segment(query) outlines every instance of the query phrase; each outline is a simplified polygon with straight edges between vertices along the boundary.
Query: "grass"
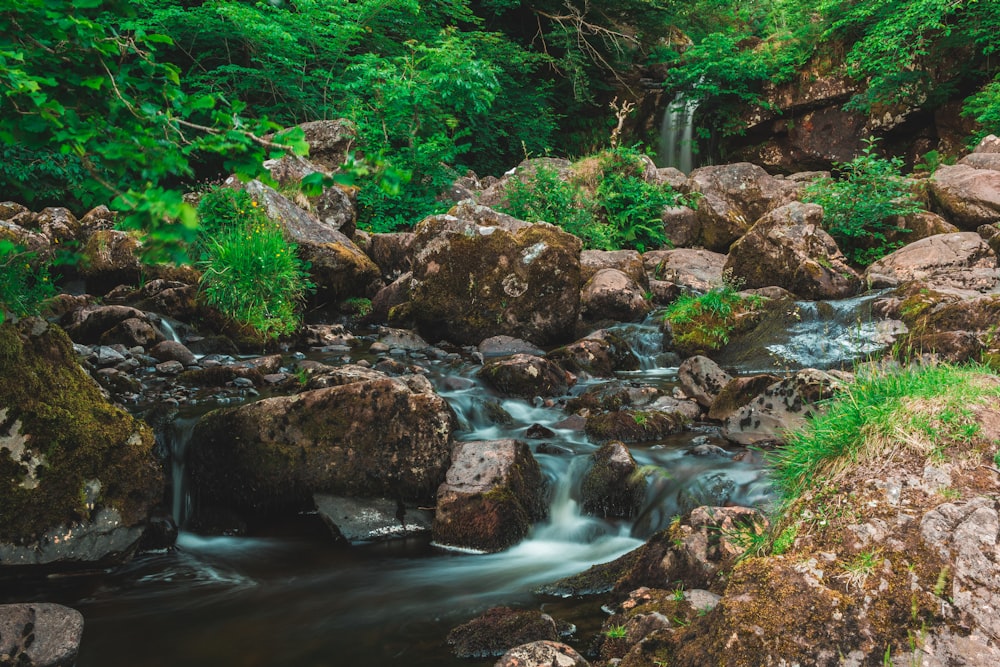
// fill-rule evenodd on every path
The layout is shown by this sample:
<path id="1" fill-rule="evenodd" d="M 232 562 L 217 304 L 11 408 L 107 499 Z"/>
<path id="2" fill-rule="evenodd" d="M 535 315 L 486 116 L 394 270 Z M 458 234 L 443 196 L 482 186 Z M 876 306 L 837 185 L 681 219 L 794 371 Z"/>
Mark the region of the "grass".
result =
<path id="1" fill-rule="evenodd" d="M 851 560 L 842 565 L 843 573 L 839 575 L 839 578 L 845 581 L 848 588 L 862 589 L 869 576 L 873 574 L 879 563 L 880 557 L 880 552 L 876 549 L 860 552 Z"/>
<path id="2" fill-rule="evenodd" d="M 852 464 L 878 459 L 887 464 L 901 449 L 939 459 L 947 458 L 947 443 L 968 443 L 977 433 L 973 408 L 1000 397 L 1000 386 L 982 379 L 992 373 L 987 367 L 941 365 L 915 365 L 892 369 L 862 369 L 838 396 L 828 401 L 824 412 L 813 417 L 805 428 L 788 436 L 788 446 L 776 455 L 775 475 L 777 483 L 787 499 L 794 499 L 809 489 L 831 481 Z"/>
<path id="3" fill-rule="evenodd" d="M 612 625 L 605 630 L 605 636 L 610 639 L 614 639 L 625 638 L 627 633 L 626 627 L 623 623 L 622 625 Z"/>
<path id="4" fill-rule="evenodd" d="M 683 295 L 671 304 L 664 313 L 664 320 L 670 324 L 675 347 L 680 351 L 695 353 L 703 353 L 717 350 L 727 344 L 741 314 L 755 310 L 763 304 L 765 300 L 762 296 L 741 294 L 736 287 L 728 283 L 724 284 L 699 295 Z"/>

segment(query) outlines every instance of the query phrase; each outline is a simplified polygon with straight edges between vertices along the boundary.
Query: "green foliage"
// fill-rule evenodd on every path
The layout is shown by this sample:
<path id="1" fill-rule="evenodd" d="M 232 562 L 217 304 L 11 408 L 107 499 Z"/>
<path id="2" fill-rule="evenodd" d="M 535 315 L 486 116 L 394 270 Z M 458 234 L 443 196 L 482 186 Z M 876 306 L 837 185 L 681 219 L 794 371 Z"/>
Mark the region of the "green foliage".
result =
<path id="1" fill-rule="evenodd" d="M 604 632 L 605 636 L 610 639 L 626 638 L 627 632 L 627 627 L 623 624 L 609 626 Z"/>
<path id="2" fill-rule="evenodd" d="M 935 418 L 940 411 L 966 415 L 970 406 L 997 402 L 1000 390 L 995 384 L 977 381 L 977 376 L 991 372 L 983 366 L 958 367 L 947 365 L 921 365 L 895 369 L 861 371 L 845 389 L 827 403 L 824 411 L 812 417 L 802 430 L 790 434 L 787 446 L 775 455 L 775 480 L 788 499 L 797 498 L 810 489 L 819 488 L 851 463 L 879 458 L 901 446 L 927 454 L 944 441 L 961 441 L 968 436 L 967 418 L 946 423 Z M 929 435 L 928 418 L 934 422 L 934 436 Z"/>
<path id="3" fill-rule="evenodd" d="M 1000 74 L 995 79 L 967 99 L 962 114 L 972 118 L 978 123 L 981 128 L 970 139 L 970 145 L 975 145 L 988 134 L 1000 135 Z"/>
<path id="4" fill-rule="evenodd" d="M 42 302 L 56 293 L 46 263 L 40 262 L 36 253 L 29 252 L 9 241 L 0 239 L 0 324 L 4 321 L 8 312 L 18 317 L 39 313 Z"/>
<path id="5" fill-rule="evenodd" d="M 275 338 L 293 332 L 299 324 L 297 309 L 310 285 L 303 263 L 295 255 L 296 246 L 286 241 L 280 227 L 269 219 L 259 205 L 246 192 L 221 189 L 210 190 L 202 199 L 198 208 L 204 227 L 198 242 L 202 257 L 198 263 L 203 272 L 201 283 L 201 296 L 206 302 L 237 322 L 250 327 L 264 336 Z"/>
<path id="6" fill-rule="evenodd" d="M 545 221 L 558 226 L 582 239 L 589 248 L 593 245 L 596 221 L 592 212 L 593 205 L 582 188 L 578 184 L 562 179 L 555 168 L 541 165 L 536 168 L 529 178 L 524 179 L 517 177 L 511 179 L 506 191 L 508 204 L 504 211 L 512 216 L 531 222 Z"/>
<path id="7" fill-rule="evenodd" d="M 818 204 L 824 208 L 824 226 L 850 261 L 865 267 L 900 246 L 902 242 L 890 242 L 885 233 L 906 231 L 894 224 L 895 217 L 909 215 L 922 210 L 905 179 L 901 176 L 902 160 L 897 157 L 886 159 L 876 154 L 876 139 L 870 138 L 861 154 L 851 162 L 835 164 L 840 174 L 839 178 L 820 178 L 808 185 L 803 193 L 803 201 Z"/>
<path id="8" fill-rule="evenodd" d="M 671 304 L 664 313 L 664 319 L 671 327 L 674 345 L 680 350 L 705 353 L 717 350 L 728 344 L 730 335 L 737 325 L 741 316 L 758 308 L 763 304 L 765 298 L 755 295 L 743 295 L 731 284 L 725 282 L 722 286 L 714 288 L 703 294 L 697 295 L 683 295 Z"/>

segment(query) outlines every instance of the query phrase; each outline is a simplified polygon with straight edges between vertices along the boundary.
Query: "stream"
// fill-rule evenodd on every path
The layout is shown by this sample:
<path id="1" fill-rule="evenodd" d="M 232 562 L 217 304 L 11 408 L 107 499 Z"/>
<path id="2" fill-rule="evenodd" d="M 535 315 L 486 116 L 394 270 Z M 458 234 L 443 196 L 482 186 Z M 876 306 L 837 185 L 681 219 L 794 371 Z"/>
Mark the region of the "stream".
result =
<path id="1" fill-rule="evenodd" d="M 701 504 L 766 506 L 772 495 L 763 457 L 728 445 L 710 424 L 695 424 L 690 430 L 655 443 L 630 447 L 639 465 L 657 466 L 664 473 L 652 475 L 646 505 L 635 521 L 607 521 L 580 514 L 579 484 L 595 445 L 581 432 L 555 428 L 566 415 L 559 407 L 497 396 L 474 379 L 477 361 L 445 362 L 418 355 L 406 361 L 424 366 L 431 381 L 459 417 L 458 439 L 475 440 L 515 437 L 528 441 L 552 487 L 549 519 L 536 525 L 527 539 L 505 552 L 487 555 L 462 553 L 436 547 L 426 537 L 347 547 L 336 544 L 318 515 L 312 512 L 257 527 L 247 537 L 206 537 L 182 530 L 174 549 L 141 554 L 126 566 L 109 571 L 4 582 L 0 601 L 51 601 L 80 609 L 86 622 L 78 667 L 195 667 L 287 665 L 296 667 L 405 665 L 409 666 L 492 665 L 496 659 L 462 660 L 453 657 L 444 639 L 450 629 L 500 604 L 540 609 L 578 628 L 565 640 L 583 652 L 601 624 L 600 598 L 574 600 L 535 595 L 534 588 L 628 553 L 677 514 Z M 871 352 L 874 338 L 866 313 L 868 297 L 830 304 L 801 304 L 795 327 L 783 325 L 770 341 L 755 341 L 726 367 L 741 372 L 756 372 L 770 360 L 767 370 L 842 365 Z M 642 360 L 642 370 L 589 383 L 653 384 L 669 391 L 676 385 L 676 374 L 654 324 L 630 324 L 618 328 Z M 183 451 L 195 418 L 177 421 L 172 438 L 175 516 L 183 520 L 191 508 L 183 490 Z M 512 419 L 501 427 L 484 418 L 483 400 L 497 400 Z M 554 434 L 541 440 L 526 437 L 532 425 L 546 426 Z M 590 386 L 585 382 L 573 388 L 574 395 Z"/>

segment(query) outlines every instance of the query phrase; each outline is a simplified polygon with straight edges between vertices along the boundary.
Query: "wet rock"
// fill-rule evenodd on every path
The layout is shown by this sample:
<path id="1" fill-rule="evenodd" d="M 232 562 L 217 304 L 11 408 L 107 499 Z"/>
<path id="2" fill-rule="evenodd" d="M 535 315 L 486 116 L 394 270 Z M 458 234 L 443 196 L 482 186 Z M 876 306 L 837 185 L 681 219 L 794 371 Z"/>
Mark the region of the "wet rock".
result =
<path id="1" fill-rule="evenodd" d="M 969 164 L 941 165 L 927 182 L 928 190 L 934 204 L 944 217 L 964 231 L 974 231 L 980 225 L 995 222 L 1000 213 L 1000 172 L 992 169 L 979 169 Z"/>
<path id="2" fill-rule="evenodd" d="M 484 359 L 509 356 L 517 354 L 524 354 L 536 356 L 545 356 L 545 351 L 527 341 L 509 336 L 493 336 L 480 342 L 477 349 Z"/>
<path id="3" fill-rule="evenodd" d="M 545 513 L 545 483 L 541 471 L 526 444 L 516 440 L 461 442 L 455 448 L 447 478 L 437 491 L 437 508 L 433 529 L 434 541 L 443 545 L 492 552 L 500 551 L 514 545 L 526 535 L 533 522 L 542 519 Z"/>
<path id="4" fill-rule="evenodd" d="M 704 356 L 696 355 L 685 360 L 678 369 L 678 377 L 682 388 L 686 395 L 694 399 L 702 406 L 706 408 L 711 407 L 719 393 L 732 380 L 732 376 L 727 373 L 712 360 Z"/>
<path id="5" fill-rule="evenodd" d="M 643 255 L 644 266 L 651 280 L 668 282 L 698 292 L 705 292 L 723 284 L 723 271 L 726 261 L 726 255 L 702 249 L 681 249 L 649 251 Z"/>
<path id="6" fill-rule="evenodd" d="M 581 500 L 584 512 L 604 518 L 630 518 L 638 514 L 645 497 L 646 479 L 637 475 L 638 466 L 627 447 L 623 443 L 614 441 L 605 444 L 592 455 L 592 465 L 582 481 Z"/>
<path id="7" fill-rule="evenodd" d="M 378 331 L 378 342 L 385 346 L 390 350 L 402 350 L 408 352 L 422 351 L 427 350 L 430 346 L 426 340 L 413 331 L 403 329 L 387 327 L 380 327 Z"/>
<path id="8" fill-rule="evenodd" d="M 814 369 L 805 369 L 767 387 L 762 393 L 725 420 L 722 433 L 725 438 L 738 444 L 747 445 L 782 441 L 786 433 L 802 426 L 806 418 L 818 410 L 817 402 L 831 396 L 843 386 L 839 379 L 828 373 Z"/>
<path id="9" fill-rule="evenodd" d="M 647 277 L 643 262 L 643 256 L 635 250 L 619 250 L 615 251 L 593 250 L 583 250 L 580 255 L 581 273 L 581 280 L 584 284 L 602 270 L 607 269 L 615 269 L 623 273 L 643 289 L 647 286 Z"/>
<path id="10" fill-rule="evenodd" d="M 507 652 L 502 658 L 495 663 L 494 667 L 589 667 L 590 663 L 571 647 L 565 644 L 551 641 L 538 641 L 515 647 Z"/>
<path id="11" fill-rule="evenodd" d="M 494 607 L 468 622 L 451 630 L 446 640 L 452 647 L 453 653 L 460 658 L 476 658 L 499 657 L 515 646 L 536 641 L 557 641 L 559 637 L 555 621 L 551 616 L 537 611 L 512 609 L 508 607 Z"/>
<path id="12" fill-rule="evenodd" d="M 149 355 L 162 362 L 169 361 L 177 361 L 183 366 L 188 366 L 196 364 L 197 360 L 194 354 L 182 343 L 175 341 L 167 341 L 165 340 L 152 347 L 149 351 Z"/>
<path id="13" fill-rule="evenodd" d="M 979 234 L 972 232 L 936 235 L 914 242 L 873 263 L 864 273 L 864 280 L 876 288 L 897 286 L 906 282 L 925 281 L 935 286 L 988 292 L 1000 285 L 1000 273 L 996 255 Z"/>
<path id="14" fill-rule="evenodd" d="M 596 377 L 613 377 L 616 371 L 624 371 L 639 370 L 639 361 L 626 342 L 619 337 L 607 331 L 602 331 L 591 336 L 554 350 L 547 355 L 548 359 L 556 363 L 570 373 L 579 374 L 583 373 Z"/>
<path id="15" fill-rule="evenodd" d="M 606 268 L 598 271 L 587 282 L 580 293 L 581 312 L 585 319 L 591 321 L 611 320 L 628 322 L 641 320 L 651 310 L 651 304 L 645 297 L 645 291 L 629 276 L 617 269 Z"/>
<path id="16" fill-rule="evenodd" d="M 724 269 L 731 272 L 734 278 L 743 281 L 746 288 L 756 288 L 774 285 L 784 288 L 805 299 L 837 299 L 851 296 L 860 290 L 860 280 L 832 238 L 822 228 L 822 208 L 816 205 L 793 202 L 770 212 L 754 223 L 752 228 L 732 248 Z"/>
<path id="17" fill-rule="evenodd" d="M 768 386 L 780 381 L 779 376 L 768 374 L 756 375 L 733 378 L 724 386 L 710 406 L 708 417 L 714 420 L 721 421 L 725 420 L 765 391 Z"/>
<path id="18" fill-rule="evenodd" d="M 459 344 L 477 344 L 490 335 L 507 335 L 525 339 L 539 345 L 555 344 L 570 339 L 575 328 L 580 306 L 580 240 L 552 225 L 527 223 L 463 201 L 447 215 L 431 216 L 418 225 L 413 246 L 413 285 L 411 293 L 411 314 L 422 333 L 431 339 L 446 339 Z"/>
<path id="19" fill-rule="evenodd" d="M 0 605 L 0 659 L 3 663 L 23 667 L 72 667 L 76 662 L 84 627 L 84 619 L 81 613 L 73 609 L 56 603 L 29 603 Z"/>
<path id="20" fill-rule="evenodd" d="M 395 326 L 404 325 L 409 321 L 409 310 L 410 289 L 412 281 L 412 274 L 407 272 L 388 285 L 378 290 L 372 300 L 371 311 L 366 320 L 375 323 L 387 323 Z"/>
<path id="21" fill-rule="evenodd" d="M 405 506 L 397 501 L 381 498 L 370 499 L 348 498 L 324 494 L 314 494 L 313 498 L 318 512 L 335 536 L 353 544 L 366 542 L 388 540 L 431 532 L 433 512 Z"/>
<path id="22" fill-rule="evenodd" d="M 622 410 L 587 416 L 585 431 L 590 438 L 596 442 L 601 443 L 617 440 L 630 444 L 657 441 L 670 434 L 681 432 L 689 420 L 679 412 L 665 412 L 649 410 Z"/>
<path id="23" fill-rule="evenodd" d="M 204 416 L 195 427 L 189 452 L 189 466 L 193 490 L 207 503 L 235 508 L 262 511 L 302 506 L 317 492 L 354 497 L 387 497 L 426 503 L 444 478 L 449 461 L 453 415 L 444 400 L 432 393 L 415 393 L 401 380 L 381 377 L 281 397 L 267 398 L 242 407 L 216 410 Z"/>
<path id="24" fill-rule="evenodd" d="M 114 329 L 127 320 L 134 319 L 151 325 L 149 317 L 142 311 L 128 306 L 92 304 L 71 312 L 64 316 L 60 322 L 69 336 L 77 343 L 92 344 L 100 342 L 103 335 L 110 330 Z M 124 340 L 115 342 L 129 342 Z"/>
<path id="25" fill-rule="evenodd" d="M 126 560 L 143 531 L 144 522 L 162 495 L 162 474 L 153 453 L 153 435 L 147 427 L 105 400 L 98 385 L 81 369 L 69 338 L 58 328 L 39 319 L 27 318 L 16 323 L 9 321 L 0 326 L 0 544 L 0 562 L 23 564 L 51 563 L 62 568 L 79 562 L 105 563 Z"/>
<path id="26" fill-rule="evenodd" d="M 705 248 L 718 252 L 727 252 L 731 244 L 738 239 L 763 215 L 795 199 L 799 188 L 797 184 L 770 176 L 763 168 L 746 162 L 718 166 L 702 167 L 691 172 L 689 182 L 692 191 L 701 193 L 696 213 L 702 227 L 701 240 Z"/>
<path id="27" fill-rule="evenodd" d="M 545 358 L 524 354 L 516 354 L 509 357 L 499 358 L 488 363 L 476 374 L 487 381 L 499 391 L 507 395 L 531 398 L 535 396 L 563 396 L 576 379 L 553 362 Z"/>
<path id="28" fill-rule="evenodd" d="M 401 233 L 377 234 L 371 234 L 364 248 L 365 252 L 378 266 L 381 271 L 383 279 L 388 283 L 411 271 L 412 265 L 410 255 L 410 248 L 416 235 L 411 232 L 399 232 Z"/>

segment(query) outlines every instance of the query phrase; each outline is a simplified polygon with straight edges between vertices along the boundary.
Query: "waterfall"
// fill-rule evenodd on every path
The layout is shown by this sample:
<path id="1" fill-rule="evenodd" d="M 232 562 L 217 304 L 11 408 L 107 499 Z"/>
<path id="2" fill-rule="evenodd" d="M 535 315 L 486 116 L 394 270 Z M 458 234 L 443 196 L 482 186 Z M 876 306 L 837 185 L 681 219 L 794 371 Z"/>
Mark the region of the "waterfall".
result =
<path id="1" fill-rule="evenodd" d="M 656 164 L 661 167 L 674 167 L 687 174 L 693 169 L 693 151 L 694 147 L 693 118 L 699 103 L 697 99 L 687 98 L 681 93 L 677 93 L 673 100 L 665 109 L 660 131 L 660 136 Z"/>
<path id="2" fill-rule="evenodd" d="M 171 464 L 172 516 L 178 527 L 183 527 L 184 523 L 191 515 L 193 508 L 193 502 L 184 479 L 186 453 L 195 426 L 198 420 L 196 417 L 179 417 L 165 426 L 162 435 L 166 451 L 169 455 Z"/>

